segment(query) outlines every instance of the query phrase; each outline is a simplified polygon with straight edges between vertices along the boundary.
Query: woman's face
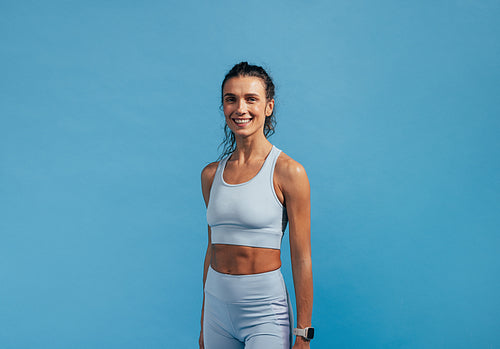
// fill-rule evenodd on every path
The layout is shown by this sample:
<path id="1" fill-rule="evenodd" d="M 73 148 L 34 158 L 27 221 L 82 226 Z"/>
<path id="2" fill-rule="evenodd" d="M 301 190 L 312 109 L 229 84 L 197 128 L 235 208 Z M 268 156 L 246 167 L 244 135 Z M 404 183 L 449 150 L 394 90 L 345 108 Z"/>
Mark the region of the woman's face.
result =
<path id="1" fill-rule="evenodd" d="M 236 136 L 246 137 L 259 132 L 263 134 L 264 125 L 266 116 L 271 116 L 274 105 L 274 100 L 267 101 L 264 83 L 259 77 L 247 77 L 234 77 L 226 81 L 223 90 L 223 110 L 227 124 Z"/>

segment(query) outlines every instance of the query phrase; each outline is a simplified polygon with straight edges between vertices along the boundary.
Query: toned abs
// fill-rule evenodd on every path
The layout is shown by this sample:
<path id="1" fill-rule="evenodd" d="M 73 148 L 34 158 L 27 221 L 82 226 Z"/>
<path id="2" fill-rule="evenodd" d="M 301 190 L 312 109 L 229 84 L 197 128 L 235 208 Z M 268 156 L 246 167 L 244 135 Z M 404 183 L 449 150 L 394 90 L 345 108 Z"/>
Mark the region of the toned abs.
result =
<path id="1" fill-rule="evenodd" d="M 211 247 L 211 265 L 213 269 L 221 273 L 236 275 L 247 275 L 267 272 L 278 269 L 281 265 L 280 254 L 280 250 L 275 249 L 261 248 L 234 245 L 214 244 Z"/>

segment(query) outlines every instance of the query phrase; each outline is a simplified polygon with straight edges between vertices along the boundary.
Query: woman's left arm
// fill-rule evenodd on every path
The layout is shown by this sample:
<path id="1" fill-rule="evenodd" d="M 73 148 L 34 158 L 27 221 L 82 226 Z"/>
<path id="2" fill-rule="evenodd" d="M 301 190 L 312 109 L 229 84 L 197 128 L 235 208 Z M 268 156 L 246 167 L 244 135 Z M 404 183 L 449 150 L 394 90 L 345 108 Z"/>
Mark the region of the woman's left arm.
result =
<path id="1" fill-rule="evenodd" d="M 281 169 L 282 179 L 282 183 L 281 188 L 284 196 L 289 222 L 290 246 L 293 277 L 296 298 L 297 318 L 296 328 L 302 328 L 311 327 L 311 322 L 313 302 L 313 285 L 311 255 L 310 228 L 310 186 L 306 172 L 302 165 L 290 158 L 289 158 Z M 294 347 L 295 348 L 308 348 L 310 343 L 298 335 Z"/>

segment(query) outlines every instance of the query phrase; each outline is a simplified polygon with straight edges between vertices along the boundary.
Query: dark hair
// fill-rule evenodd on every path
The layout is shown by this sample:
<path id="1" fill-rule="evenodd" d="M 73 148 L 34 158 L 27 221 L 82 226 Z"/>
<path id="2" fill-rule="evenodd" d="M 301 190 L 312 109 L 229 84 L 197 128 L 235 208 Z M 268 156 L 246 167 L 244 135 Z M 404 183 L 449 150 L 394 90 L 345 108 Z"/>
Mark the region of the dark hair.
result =
<path id="1" fill-rule="evenodd" d="M 274 98 L 275 94 L 275 86 L 270 76 L 261 66 L 251 65 L 246 62 L 242 62 L 235 65 L 226 75 L 221 86 L 221 106 L 223 103 L 223 90 L 226 82 L 233 77 L 258 77 L 263 81 L 266 92 L 266 98 L 268 101 Z M 223 147 L 223 151 L 219 158 L 219 160 L 232 153 L 236 147 L 236 142 L 234 134 L 230 129 L 226 123 L 224 129 L 225 136 L 219 147 Z M 275 130 L 276 121 L 273 108 L 273 111 L 271 115 L 266 117 L 264 127 L 264 134 L 267 138 L 273 134 L 274 134 Z"/>

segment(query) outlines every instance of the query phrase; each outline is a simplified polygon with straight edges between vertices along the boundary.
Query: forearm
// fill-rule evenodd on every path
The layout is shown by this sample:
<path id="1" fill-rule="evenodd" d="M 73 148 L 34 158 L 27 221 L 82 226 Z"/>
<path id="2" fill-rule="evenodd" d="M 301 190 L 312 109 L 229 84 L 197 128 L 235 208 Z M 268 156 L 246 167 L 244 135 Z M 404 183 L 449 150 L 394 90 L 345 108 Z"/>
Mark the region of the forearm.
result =
<path id="1" fill-rule="evenodd" d="M 204 261 L 204 265 L 203 280 L 203 289 L 205 288 L 205 284 L 207 276 L 208 269 L 210 265 L 211 259 L 211 246 L 210 244 L 207 248 L 207 249 Z"/>
<path id="2" fill-rule="evenodd" d="M 203 283 L 203 289 L 204 291 L 207 275 L 208 269 L 210 264 L 211 254 L 211 248 L 210 244 L 207 248 L 207 249 L 204 261 Z M 205 295 L 203 291 L 203 301 L 201 317 L 201 325 L 203 326 L 204 307 L 205 299 Z"/>
<path id="3" fill-rule="evenodd" d="M 292 266 L 294 283 L 296 300 L 297 318 L 297 322 L 296 327 L 299 328 L 311 327 L 311 322 L 313 303 L 313 288 L 312 265 L 310 257 L 292 262 Z"/>

